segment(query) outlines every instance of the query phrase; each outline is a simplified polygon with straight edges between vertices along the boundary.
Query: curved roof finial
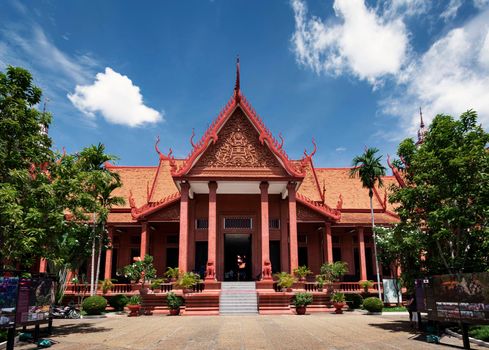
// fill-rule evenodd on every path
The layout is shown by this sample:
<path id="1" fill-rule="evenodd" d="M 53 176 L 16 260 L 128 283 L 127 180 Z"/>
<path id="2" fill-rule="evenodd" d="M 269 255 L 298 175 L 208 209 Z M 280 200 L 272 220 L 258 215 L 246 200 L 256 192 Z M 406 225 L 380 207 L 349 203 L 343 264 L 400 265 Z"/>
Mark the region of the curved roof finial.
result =
<path id="1" fill-rule="evenodd" d="M 191 145 L 194 149 L 196 146 L 193 140 L 195 136 L 195 131 L 193 127 L 192 130 L 192 134 L 190 140 Z"/>
<path id="2" fill-rule="evenodd" d="M 158 136 L 157 136 L 155 144 L 155 150 L 159 156 L 161 160 L 163 156 L 160 150 L 159 149 L 158 145 L 160 141 L 160 137 Z"/>
<path id="3" fill-rule="evenodd" d="M 237 56 L 236 67 L 236 79 L 234 92 L 236 104 L 240 102 L 240 70 L 239 55 Z"/>
<path id="4" fill-rule="evenodd" d="M 314 138 L 312 138 L 312 143 L 314 147 L 312 152 L 311 152 L 308 156 L 306 148 L 304 151 L 304 156 L 307 158 L 312 158 L 315 154 L 317 150 L 317 146 Z"/>

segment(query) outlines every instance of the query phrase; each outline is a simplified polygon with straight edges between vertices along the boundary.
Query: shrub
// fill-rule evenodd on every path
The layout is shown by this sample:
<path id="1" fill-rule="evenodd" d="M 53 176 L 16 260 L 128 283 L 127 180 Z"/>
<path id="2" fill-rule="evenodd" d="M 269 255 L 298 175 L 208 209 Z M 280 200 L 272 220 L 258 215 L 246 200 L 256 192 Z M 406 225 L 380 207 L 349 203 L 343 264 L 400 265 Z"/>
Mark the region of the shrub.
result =
<path id="1" fill-rule="evenodd" d="M 144 260 L 138 260 L 131 264 L 126 266 L 123 268 L 124 276 L 136 282 L 136 283 L 141 282 L 142 284 L 142 288 L 144 288 L 145 282 L 150 280 L 156 277 L 156 270 L 153 264 L 153 257 L 149 255 L 145 255 Z"/>
<path id="2" fill-rule="evenodd" d="M 344 293 L 336 292 L 331 297 L 331 301 L 335 303 L 341 303 L 345 302 L 345 295 Z"/>
<path id="3" fill-rule="evenodd" d="M 127 304 L 129 300 L 130 299 L 126 296 L 121 294 L 118 294 L 113 297 L 109 298 L 108 301 L 109 305 L 113 307 L 115 311 L 122 311 Z"/>
<path id="4" fill-rule="evenodd" d="M 183 303 L 183 301 L 181 297 L 177 296 L 174 292 L 171 292 L 167 294 L 167 303 L 169 308 L 172 309 L 178 309 Z"/>
<path id="5" fill-rule="evenodd" d="M 171 279 L 178 279 L 180 272 L 178 267 L 168 267 L 166 272 L 164 274 L 165 277 Z"/>
<path id="6" fill-rule="evenodd" d="M 92 296 L 85 299 L 82 304 L 83 311 L 85 311 L 87 315 L 100 315 L 105 309 L 107 305 L 107 301 L 104 297 L 98 296 Z"/>
<path id="7" fill-rule="evenodd" d="M 293 300 L 293 304 L 297 307 L 304 307 L 312 303 L 313 301 L 313 297 L 311 293 L 303 292 L 298 292 L 300 293 L 296 293 Z"/>
<path id="8" fill-rule="evenodd" d="M 368 297 L 370 298 L 366 298 L 363 302 L 363 308 L 370 312 L 382 312 L 383 307 L 383 303 L 379 298 L 375 297 Z"/>
<path id="9" fill-rule="evenodd" d="M 281 288 L 290 288 L 295 282 L 295 278 L 290 274 L 286 272 L 280 272 L 273 275 L 277 278 L 278 282 L 277 285 Z"/>
<path id="10" fill-rule="evenodd" d="M 345 299 L 348 302 L 350 302 L 350 304 L 353 309 L 357 309 L 361 307 L 362 304 L 364 299 L 363 298 L 360 294 L 346 294 Z"/>
<path id="11" fill-rule="evenodd" d="M 141 303 L 141 296 L 137 295 L 134 295 L 130 297 L 127 304 L 130 305 L 140 305 Z"/>

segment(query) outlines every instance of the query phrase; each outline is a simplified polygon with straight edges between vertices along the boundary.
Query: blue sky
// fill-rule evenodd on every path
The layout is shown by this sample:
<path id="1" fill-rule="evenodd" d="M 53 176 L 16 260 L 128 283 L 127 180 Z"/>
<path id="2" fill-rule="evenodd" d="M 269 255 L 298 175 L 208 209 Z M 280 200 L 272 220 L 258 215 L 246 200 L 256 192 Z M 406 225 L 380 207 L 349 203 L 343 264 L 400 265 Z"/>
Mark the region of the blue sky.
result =
<path id="1" fill-rule="evenodd" d="M 427 122 L 437 113 L 458 115 L 469 108 L 476 108 L 485 127 L 489 120 L 489 0 L 393 0 L 388 2 L 355 0 L 203 1 L 31 1 L 1 1 L 0 6 L 0 70 L 10 64 L 29 68 L 48 99 L 47 108 L 55 116 L 50 132 L 57 148 L 73 152 L 89 144 L 101 142 L 126 165 L 153 165 L 158 161 L 153 147 L 156 137 L 161 136 L 161 149 L 172 147 L 177 157 L 185 157 L 190 149 L 189 139 L 194 127 L 199 138 L 230 97 L 234 88 L 236 54 L 241 58 L 241 89 L 274 134 L 283 133 L 285 140 L 285 147 L 291 158 L 299 158 L 305 148 L 312 149 L 311 137 L 317 140 L 316 166 L 340 167 L 349 166 L 353 156 L 362 152 L 365 145 L 378 147 L 382 154 L 393 154 L 399 141 L 407 136 L 415 136 L 418 123 L 418 107 L 422 106 Z"/>

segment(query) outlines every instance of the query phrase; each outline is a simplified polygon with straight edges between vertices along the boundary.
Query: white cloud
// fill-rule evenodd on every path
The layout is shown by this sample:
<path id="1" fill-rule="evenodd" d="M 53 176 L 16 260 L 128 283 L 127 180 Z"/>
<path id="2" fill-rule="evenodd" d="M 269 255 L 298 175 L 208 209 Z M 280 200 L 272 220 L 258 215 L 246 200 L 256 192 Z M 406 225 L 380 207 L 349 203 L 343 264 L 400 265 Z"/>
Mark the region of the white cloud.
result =
<path id="1" fill-rule="evenodd" d="M 482 9 L 489 5 L 489 0 L 474 0 L 474 6 L 477 8 Z"/>
<path id="2" fill-rule="evenodd" d="M 404 75 L 405 79 L 399 88 L 398 94 L 383 101 L 384 113 L 400 117 L 403 129 L 412 135 L 417 128 L 419 119 L 416 110 L 418 106 L 422 106 L 427 121 L 431 120 L 434 115 L 441 113 L 457 116 L 469 109 L 473 109 L 478 112 L 480 120 L 486 128 L 489 124 L 489 11 L 488 9 L 461 27 L 453 29 L 434 43 L 430 48 L 409 66 Z"/>
<path id="3" fill-rule="evenodd" d="M 448 21 L 456 17 L 458 11 L 462 4 L 462 0 L 450 0 L 450 1 L 445 10 L 441 13 L 440 17 L 442 18 L 446 21 Z"/>
<path id="4" fill-rule="evenodd" d="M 332 20 L 324 21 L 317 17 L 308 17 L 306 4 L 301 0 L 292 0 L 295 20 L 295 31 L 292 37 L 293 48 L 298 62 L 312 69 L 318 73 L 325 72 L 336 75 L 346 72 L 351 73 L 361 79 L 365 79 L 374 84 L 384 76 L 398 73 L 405 60 L 408 48 L 408 38 L 404 24 L 400 18 L 388 19 L 377 15 L 374 10 L 366 7 L 363 0 L 335 0 L 333 7 L 336 15 L 341 21 L 335 24 Z"/>
<path id="5" fill-rule="evenodd" d="M 126 125 L 132 127 L 136 127 L 148 123 L 156 123 L 163 120 L 163 116 L 157 111 L 146 106 L 143 102 L 143 98 L 140 92 L 140 88 L 134 84 L 128 77 L 117 72 L 107 67 L 104 73 L 97 73 L 95 82 L 91 85 L 77 85 L 73 94 L 68 94 L 68 97 L 75 107 L 90 117 L 94 117 L 98 111 L 109 123 Z"/>
<path id="6" fill-rule="evenodd" d="M 338 152 L 342 152 L 346 151 L 346 148 L 345 147 L 338 147 L 334 150 Z"/>

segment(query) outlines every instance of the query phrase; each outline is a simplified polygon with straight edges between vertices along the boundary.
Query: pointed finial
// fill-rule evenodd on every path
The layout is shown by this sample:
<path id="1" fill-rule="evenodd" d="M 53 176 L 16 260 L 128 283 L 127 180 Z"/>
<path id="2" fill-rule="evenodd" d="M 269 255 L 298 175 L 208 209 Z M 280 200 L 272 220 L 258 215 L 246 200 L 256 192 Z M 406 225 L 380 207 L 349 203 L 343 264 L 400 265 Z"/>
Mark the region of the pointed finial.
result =
<path id="1" fill-rule="evenodd" d="M 420 126 L 418 130 L 418 140 L 415 145 L 419 145 L 423 143 L 427 132 L 423 119 L 423 117 L 421 107 L 419 108 L 420 118 Z"/>
<path id="2" fill-rule="evenodd" d="M 235 91 L 237 93 L 239 93 L 240 87 L 240 68 L 239 59 L 239 55 L 237 56 L 236 67 L 236 74 Z"/>
<path id="3" fill-rule="evenodd" d="M 420 127 L 423 128 L 424 128 L 424 123 L 423 118 L 422 111 L 421 107 L 419 107 L 420 117 Z"/>

